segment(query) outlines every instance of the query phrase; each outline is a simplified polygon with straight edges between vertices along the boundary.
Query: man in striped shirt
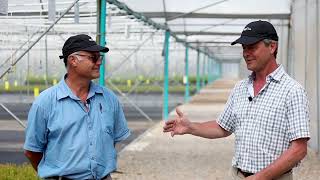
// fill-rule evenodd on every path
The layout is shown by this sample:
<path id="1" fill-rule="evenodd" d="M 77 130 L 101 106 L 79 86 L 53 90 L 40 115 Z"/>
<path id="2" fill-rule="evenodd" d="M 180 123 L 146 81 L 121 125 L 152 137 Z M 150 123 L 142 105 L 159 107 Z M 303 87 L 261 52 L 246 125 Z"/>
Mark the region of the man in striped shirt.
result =
<path id="1" fill-rule="evenodd" d="M 243 54 L 248 70 L 253 72 L 248 78 L 237 83 L 230 95 L 225 108 L 217 121 L 210 121 L 202 123 L 191 122 L 177 109 L 178 118 L 167 121 L 164 127 L 164 132 L 171 132 L 172 136 L 177 135 L 190 134 L 211 139 L 225 137 L 235 133 L 235 153 L 232 162 L 232 170 L 230 176 L 232 176 L 225 179 L 270 180 L 292 180 L 292 168 L 296 166 L 305 156 L 307 152 L 307 142 L 310 138 L 308 100 L 304 88 L 287 74 L 282 66 L 276 63 L 276 59 L 278 44 L 278 36 L 272 24 L 265 21 L 255 21 L 250 23 L 246 26 L 238 39 L 231 44 L 233 45 L 239 43 L 243 48 Z"/>

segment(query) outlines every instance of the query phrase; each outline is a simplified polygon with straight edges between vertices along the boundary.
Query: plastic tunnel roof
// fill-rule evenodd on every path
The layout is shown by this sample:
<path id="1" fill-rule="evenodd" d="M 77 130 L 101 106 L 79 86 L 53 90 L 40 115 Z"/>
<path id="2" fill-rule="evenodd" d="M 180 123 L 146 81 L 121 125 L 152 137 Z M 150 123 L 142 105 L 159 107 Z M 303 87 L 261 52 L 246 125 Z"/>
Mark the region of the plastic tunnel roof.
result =
<path id="1" fill-rule="evenodd" d="M 147 17 L 160 24 L 167 24 L 172 33 L 176 34 L 179 38 L 184 40 L 194 46 L 202 46 L 206 48 L 210 51 L 216 52 L 215 49 L 219 48 L 228 47 L 228 49 L 238 49 L 236 54 L 239 54 L 241 48 L 237 47 L 234 48 L 230 47 L 230 43 L 238 37 L 245 25 L 254 20 L 262 20 L 273 21 L 274 25 L 281 24 L 288 24 L 290 17 L 290 12 L 291 0 L 271 0 L 267 1 L 249 0 L 152 0 L 152 4 L 150 0 L 119 0 L 133 10 L 141 13 Z"/>
<path id="2" fill-rule="evenodd" d="M 141 13 L 158 23 L 164 24 L 167 20 L 168 27 L 175 33 L 189 36 L 205 35 L 207 36 L 224 35 L 225 32 L 228 35 L 237 35 L 242 31 L 243 26 L 254 19 L 264 19 L 268 20 L 275 19 L 284 20 L 289 19 L 290 13 L 290 8 L 291 0 L 271 0 L 267 1 L 247 0 L 152 0 L 152 4 L 150 0 L 119 0 L 133 10 Z"/>
<path id="3" fill-rule="evenodd" d="M 271 21 L 275 24 L 285 25 L 289 24 L 291 0 L 270 0 L 266 1 L 250 0 L 119 0 L 117 1 L 123 3 L 132 10 L 139 13 L 149 18 L 162 26 L 166 25 L 175 36 L 182 40 L 188 42 L 190 46 L 203 48 L 212 53 L 219 54 L 218 49 L 228 48 L 228 52 L 234 51 L 239 52 L 239 47 L 230 47 L 230 43 L 239 36 L 244 26 L 251 21 L 261 19 Z M 27 0 L 23 1 L 17 0 L 9 0 L 8 16 L 0 16 L 0 22 L 8 24 L 13 23 L 21 25 L 21 28 L 15 28 L 9 33 L 14 34 L 24 34 L 27 25 L 29 29 L 40 27 L 47 27 L 51 24 L 46 17 L 48 13 L 48 0 Z M 107 22 L 109 37 L 115 38 L 120 37 L 128 31 L 134 32 L 131 34 L 154 33 L 155 29 L 139 20 L 134 18 L 126 13 L 125 11 L 118 8 L 112 2 L 117 0 L 107 0 L 108 15 Z M 55 33 L 62 34 L 87 32 L 89 28 L 90 33 L 94 34 L 96 27 L 96 0 L 79 0 L 81 22 L 75 27 L 73 23 L 74 9 L 71 10 L 67 17 L 57 24 L 55 28 Z M 75 1 L 72 0 L 56 0 L 56 12 L 62 12 Z M 8 21 L 11 19 L 15 19 L 15 21 Z M 238 56 L 240 53 L 234 53 Z"/>

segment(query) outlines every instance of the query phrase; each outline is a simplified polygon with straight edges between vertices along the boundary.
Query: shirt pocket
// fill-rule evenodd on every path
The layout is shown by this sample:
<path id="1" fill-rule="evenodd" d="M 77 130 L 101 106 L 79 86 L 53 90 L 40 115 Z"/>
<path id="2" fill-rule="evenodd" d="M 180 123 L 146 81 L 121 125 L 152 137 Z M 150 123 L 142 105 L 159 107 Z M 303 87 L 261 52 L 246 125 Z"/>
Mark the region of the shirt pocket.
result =
<path id="1" fill-rule="evenodd" d="M 113 132 L 114 126 L 114 114 L 113 110 L 109 109 L 105 109 L 101 112 L 100 119 L 101 125 L 103 133 L 105 133 L 110 136 L 111 136 L 112 140 L 114 136 L 114 130 Z"/>
<path id="2" fill-rule="evenodd" d="M 101 130 L 98 138 L 97 139 L 97 148 L 99 153 L 100 153 L 97 157 L 98 162 L 99 166 L 103 166 L 104 167 L 109 166 L 113 163 L 110 162 L 114 162 L 116 158 L 116 151 L 114 147 L 114 142 L 115 144 L 114 137 L 114 114 L 112 110 L 110 109 L 106 109 L 101 112 L 100 118 L 101 126 Z"/>

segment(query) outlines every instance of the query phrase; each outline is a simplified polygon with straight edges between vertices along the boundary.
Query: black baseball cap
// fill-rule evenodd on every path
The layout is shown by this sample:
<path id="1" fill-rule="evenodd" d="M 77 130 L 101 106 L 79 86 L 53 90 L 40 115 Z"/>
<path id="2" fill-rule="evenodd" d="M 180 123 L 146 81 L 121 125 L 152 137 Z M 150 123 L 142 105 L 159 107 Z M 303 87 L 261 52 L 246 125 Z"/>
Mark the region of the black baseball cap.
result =
<path id="1" fill-rule="evenodd" d="M 230 44 L 233 45 L 238 43 L 241 44 L 248 45 L 256 43 L 264 39 L 269 39 L 273 40 L 278 41 L 278 36 L 276 31 L 273 25 L 270 23 L 266 21 L 262 21 L 261 20 L 257 21 L 254 21 L 245 26 L 245 27 L 242 32 L 240 38 L 239 38 Z"/>
<path id="2" fill-rule="evenodd" d="M 59 55 L 60 59 L 66 58 L 65 59 L 71 54 L 78 51 L 100 52 L 104 52 L 105 53 L 109 51 L 109 48 L 98 45 L 90 36 L 84 34 L 80 34 L 78 35 L 72 36 L 67 39 L 63 46 L 62 51 L 63 56 L 60 56 Z"/>

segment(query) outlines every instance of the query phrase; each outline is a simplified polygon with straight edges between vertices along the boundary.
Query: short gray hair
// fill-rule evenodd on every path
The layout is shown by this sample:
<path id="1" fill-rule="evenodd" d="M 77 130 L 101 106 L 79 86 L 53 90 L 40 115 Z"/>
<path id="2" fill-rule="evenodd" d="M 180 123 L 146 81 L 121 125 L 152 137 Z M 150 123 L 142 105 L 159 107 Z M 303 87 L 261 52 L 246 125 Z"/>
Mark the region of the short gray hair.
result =
<path id="1" fill-rule="evenodd" d="M 268 39 L 263 39 L 263 41 L 265 44 L 266 45 L 271 45 L 269 44 L 274 43 L 278 44 L 278 42 L 274 40 Z"/>
<path id="2" fill-rule="evenodd" d="M 265 45 L 265 46 L 269 46 L 271 43 L 275 43 L 277 45 L 276 49 L 274 53 L 274 57 L 276 58 L 277 57 L 278 49 L 278 41 L 273 40 L 269 39 L 263 39 L 263 41 Z"/>

